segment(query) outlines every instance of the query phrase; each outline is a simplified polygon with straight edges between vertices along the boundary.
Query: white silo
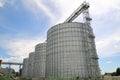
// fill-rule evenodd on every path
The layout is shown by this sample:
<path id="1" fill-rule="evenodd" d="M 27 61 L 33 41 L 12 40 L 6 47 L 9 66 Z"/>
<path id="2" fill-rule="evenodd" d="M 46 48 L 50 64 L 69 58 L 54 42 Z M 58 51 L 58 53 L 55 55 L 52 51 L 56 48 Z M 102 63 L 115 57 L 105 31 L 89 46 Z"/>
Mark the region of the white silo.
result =
<path id="1" fill-rule="evenodd" d="M 34 69 L 34 58 L 35 52 L 31 52 L 29 55 L 28 66 L 28 75 L 30 78 L 34 77 L 34 71 L 33 73 Z"/>
<path id="2" fill-rule="evenodd" d="M 98 77 L 100 76 L 100 72 L 98 62 L 98 56 L 97 56 L 95 44 L 94 39 L 94 35 L 92 29 L 89 25 L 82 23 L 75 22 L 72 22 L 68 23 L 64 23 L 56 25 L 49 29 L 47 33 L 47 39 L 46 56 L 46 77 L 53 77 L 57 78 L 61 77 L 65 78 L 74 77 L 86 78 L 91 77 Z"/>
<path id="3" fill-rule="evenodd" d="M 46 43 L 41 43 L 37 45 L 36 44 L 35 50 L 34 63 L 34 77 L 38 78 L 45 77 L 45 72 L 46 58 Z"/>
<path id="4" fill-rule="evenodd" d="M 27 58 L 26 57 L 23 61 L 23 66 L 22 73 L 22 77 L 27 77 L 25 78 L 29 77 L 28 74 L 28 65 L 29 59 Z"/>

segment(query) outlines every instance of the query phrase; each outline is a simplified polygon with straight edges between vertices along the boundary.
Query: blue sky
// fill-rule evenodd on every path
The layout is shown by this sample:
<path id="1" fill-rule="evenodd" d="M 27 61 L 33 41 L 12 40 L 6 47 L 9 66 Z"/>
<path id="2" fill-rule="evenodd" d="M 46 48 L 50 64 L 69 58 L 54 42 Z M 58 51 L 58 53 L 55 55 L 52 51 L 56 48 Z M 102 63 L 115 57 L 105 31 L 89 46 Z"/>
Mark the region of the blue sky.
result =
<path id="1" fill-rule="evenodd" d="M 0 58 L 4 60 L 5 61 L 13 61 L 22 62 L 22 59 L 28 56 L 28 54 L 32 51 L 34 51 L 34 46 L 39 43 L 44 42 L 46 39 L 46 34 L 48 29 L 52 26 L 56 24 L 64 22 L 67 17 L 84 1 L 82 0 L 0 0 Z M 92 20 L 91 25 L 94 31 L 97 50 L 98 55 L 100 59 L 99 60 L 100 67 L 102 73 L 107 72 L 113 72 L 118 67 L 120 67 L 120 18 L 120 9 L 119 4 L 120 6 L 120 1 L 118 0 L 88 0 L 86 1 L 90 3 L 90 9 L 89 9 Z M 82 16 L 80 16 L 74 21 L 81 22 L 83 22 L 81 20 Z"/>

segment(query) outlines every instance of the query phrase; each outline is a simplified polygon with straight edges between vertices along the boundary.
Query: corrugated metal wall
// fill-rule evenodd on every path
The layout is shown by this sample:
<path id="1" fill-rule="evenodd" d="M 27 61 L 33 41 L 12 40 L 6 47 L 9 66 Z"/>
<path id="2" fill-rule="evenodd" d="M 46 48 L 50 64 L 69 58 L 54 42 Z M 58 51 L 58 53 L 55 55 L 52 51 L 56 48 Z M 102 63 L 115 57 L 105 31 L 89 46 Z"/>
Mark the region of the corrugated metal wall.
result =
<path id="1" fill-rule="evenodd" d="M 94 35 L 91 27 L 83 23 L 74 22 L 70 23 L 65 23 L 56 25 L 50 28 L 47 33 L 47 43 L 41 43 L 35 46 L 35 53 L 31 53 L 29 56 L 29 60 L 28 58 L 24 59 L 23 66 L 23 72 L 22 76 L 25 77 L 32 77 L 36 78 L 45 77 L 63 78 L 76 77 L 84 78 L 91 77 L 99 77 L 100 75 L 100 71 L 98 63 L 98 58 L 96 50 L 96 48 L 94 40 L 95 36 Z"/>
<path id="2" fill-rule="evenodd" d="M 23 66 L 22 73 L 22 77 L 28 77 L 29 76 L 28 73 L 28 60 L 30 59 L 26 58 L 23 60 Z"/>
<path id="3" fill-rule="evenodd" d="M 46 57 L 46 43 L 41 43 L 37 45 L 36 45 L 35 49 L 35 53 L 34 60 L 35 60 L 34 65 L 34 76 L 38 78 L 41 77 L 45 77 L 45 71 Z"/>
<path id="4" fill-rule="evenodd" d="M 78 77 L 78 76 L 82 78 L 94 76 L 100 76 L 99 72 L 100 74 L 98 63 L 98 58 L 96 53 L 96 49 L 94 41 L 94 37 L 93 32 L 91 27 L 82 23 L 78 23 L 74 22 L 75 23 L 65 23 L 53 26 L 53 27 L 48 30 L 47 37 L 47 46 L 46 65 L 46 77 L 66 77 L 64 78 L 73 77 Z"/>
<path id="5" fill-rule="evenodd" d="M 29 55 L 28 66 L 28 75 L 30 78 L 34 77 L 34 71 L 33 73 L 34 69 L 34 58 L 35 52 L 31 52 Z"/>

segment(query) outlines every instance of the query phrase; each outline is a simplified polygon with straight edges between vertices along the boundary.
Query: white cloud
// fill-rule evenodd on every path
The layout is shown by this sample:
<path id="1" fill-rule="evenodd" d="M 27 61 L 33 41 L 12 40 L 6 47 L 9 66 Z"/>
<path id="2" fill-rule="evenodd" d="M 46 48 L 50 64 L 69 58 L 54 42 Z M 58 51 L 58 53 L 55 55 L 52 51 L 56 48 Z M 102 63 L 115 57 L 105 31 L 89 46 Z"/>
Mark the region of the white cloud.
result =
<path id="1" fill-rule="evenodd" d="M 112 61 L 108 61 L 105 63 L 110 64 L 112 63 Z"/>
<path id="2" fill-rule="evenodd" d="M 23 61 L 23 57 L 11 57 L 7 58 L 0 58 L 2 61 L 3 62 L 18 62 L 18 63 Z"/>
<path id="3" fill-rule="evenodd" d="M 86 1 L 90 3 L 90 11 L 93 16 L 98 16 L 99 17 L 103 15 L 104 14 L 108 13 L 108 12 L 113 10 L 114 9 L 120 9 L 119 6 L 120 5 L 120 1 L 118 0 L 99 0 L 101 1 L 93 0 L 88 0 Z M 58 17 L 55 13 L 54 15 L 57 17 L 58 21 L 58 24 L 60 22 L 64 22 L 67 17 L 79 6 L 80 6 L 80 4 L 85 0 L 50 0 L 54 5 L 54 6 L 58 8 L 57 11 L 61 13 L 59 15 Z"/>
<path id="4" fill-rule="evenodd" d="M 90 3 L 91 8 L 90 6 L 91 15 L 92 14 L 98 16 L 102 16 L 104 14 L 108 13 L 108 12 L 113 10 L 116 9 L 120 9 L 119 7 L 120 3 L 120 1 L 118 0 L 102 0 L 98 1 L 94 0 L 88 0 Z"/>
<path id="5" fill-rule="evenodd" d="M 0 7 L 1 9 L 4 5 L 3 1 L 1 0 L 0 1 Z"/>
<path id="6" fill-rule="evenodd" d="M 106 57 L 115 56 L 119 54 L 120 52 L 120 36 L 119 38 L 120 33 L 120 29 L 117 29 L 119 30 L 115 30 L 117 31 L 112 34 L 109 34 L 109 37 L 108 35 L 103 37 L 103 38 L 97 41 L 96 42 L 97 49 L 98 51 L 98 55 L 101 57 Z"/>
<path id="7" fill-rule="evenodd" d="M 73 12 L 75 9 L 76 11 L 76 7 L 77 9 L 79 5 L 80 7 L 80 4 L 85 0 L 51 0 L 55 6 L 55 7 L 59 8 L 56 10 L 61 13 L 57 14 L 53 14 L 57 17 L 58 20 L 54 22 L 57 23 L 61 23 L 65 21 Z"/>
<path id="8" fill-rule="evenodd" d="M 6 39 L 2 40 L 1 39 L 0 46 L 0 47 L 4 48 L 7 52 L 8 55 L 12 57 L 7 57 L 9 58 L 5 57 L 7 58 L 0 58 L 1 59 L 4 61 L 2 62 L 15 62 L 20 63 L 18 62 L 22 63 L 24 58 L 28 57 L 30 52 L 34 52 L 35 46 L 40 43 L 44 42 L 44 39 L 42 38 L 36 38 L 32 37 L 34 38 L 24 38 L 20 39 L 22 38 L 12 39 L 8 40 L 10 39 L 4 40 Z M 15 65 L 11 66 L 13 68 L 17 71 L 19 71 L 19 66 L 13 66 Z M 1 67 L 7 67 L 7 64 L 6 66 L 4 65 Z"/>
<path id="9" fill-rule="evenodd" d="M 35 13 L 35 16 L 36 14 L 39 19 L 41 15 L 42 17 L 41 13 L 41 9 L 42 11 L 43 12 L 47 15 L 51 22 L 54 21 L 55 21 L 55 17 L 48 6 L 43 4 L 41 0 L 22 0 L 22 1 L 25 6 L 26 7 L 34 13 Z"/>
<path id="10" fill-rule="evenodd" d="M 22 63 L 23 62 L 23 58 L 21 57 L 11 57 L 7 58 L 0 58 L 2 61 L 3 62 L 12 62 L 15 63 L 13 62 L 18 63 Z M 11 65 L 11 69 L 12 67 L 15 71 L 19 71 L 19 65 Z M 10 66 L 8 65 L 3 65 L 2 63 L 2 68 L 5 68 Z"/>
<path id="11" fill-rule="evenodd" d="M 13 5 L 14 4 L 14 0 L 0 0 L 0 9 L 2 6 L 3 8 L 5 4 L 6 6 L 6 3 Z"/>
<path id="12" fill-rule="evenodd" d="M 37 17 L 39 17 L 40 19 L 41 13 L 40 11 L 42 10 L 48 17 L 49 19 L 50 17 L 51 23 L 50 25 L 55 25 L 53 24 L 64 22 L 67 17 L 69 17 L 70 14 L 84 1 L 79 1 L 75 0 L 77 1 L 71 0 L 49 0 L 48 3 L 52 3 L 50 5 L 53 5 L 55 10 L 52 10 L 50 6 L 48 5 L 45 5 L 43 2 L 43 0 L 22 0 L 22 1 L 25 6 L 26 7 L 37 15 Z M 58 14 L 54 13 L 56 12 L 60 12 Z"/>
<path id="13" fill-rule="evenodd" d="M 34 0 L 35 4 L 39 7 L 38 8 L 42 9 L 43 13 L 44 11 L 46 15 L 48 15 L 49 18 L 50 16 L 51 20 L 54 20 L 55 17 L 54 16 L 48 7 L 45 5 L 39 0 Z"/>
<path id="14" fill-rule="evenodd" d="M 55 10 L 53 11 L 50 6 L 43 3 L 43 0 L 22 0 L 23 4 L 24 2 L 25 7 L 26 7 L 32 11 L 33 12 L 37 14 L 37 17 L 41 15 L 40 11 L 42 10 L 50 19 L 52 23 L 51 24 L 53 25 L 57 23 L 61 23 L 65 21 L 75 9 L 79 6 L 80 6 L 80 4 L 85 0 L 51 0 L 47 1 L 47 3 L 55 7 L 54 8 Z M 92 16 L 97 16 L 99 17 L 103 15 L 104 14 L 108 13 L 108 12 L 113 10 L 114 9 L 118 9 L 119 11 L 120 7 L 119 9 L 120 1 L 118 0 L 99 0 L 101 1 L 93 0 L 88 0 L 86 1 L 90 3 L 90 12 Z M 58 12 L 58 14 L 54 13 L 57 12 Z"/>
<path id="15" fill-rule="evenodd" d="M 27 39 L 13 39 L 5 41 L 0 43 L 1 47 L 2 47 L 7 51 L 8 55 L 15 57 L 19 57 L 22 58 L 20 57 L 24 58 L 22 57 L 27 57 L 29 53 L 34 51 L 36 43 L 37 44 L 43 42 L 44 39 L 36 38 L 30 38 L 32 39 L 29 38 Z"/>

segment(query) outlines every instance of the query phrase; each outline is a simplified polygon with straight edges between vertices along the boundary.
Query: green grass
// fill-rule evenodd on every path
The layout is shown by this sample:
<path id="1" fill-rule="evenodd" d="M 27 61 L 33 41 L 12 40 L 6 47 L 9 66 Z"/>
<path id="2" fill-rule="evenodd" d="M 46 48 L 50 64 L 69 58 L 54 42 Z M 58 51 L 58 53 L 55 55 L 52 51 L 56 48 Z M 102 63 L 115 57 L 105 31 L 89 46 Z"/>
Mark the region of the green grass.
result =
<path id="1" fill-rule="evenodd" d="M 67 78 L 69 79 L 61 78 L 50 78 L 52 77 L 45 79 L 46 80 L 78 80 L 75 78 Z M 0 76 L 0 80 L 16 80 L 12 78 L 7 76 L 2 77 L 4 76 Z M 102 79 L 90 78 L 88 79 L 78 79 L 81 80 L 100 80 Z M 18 80 L 31 80 L 33 79 L 21 78 Z"/>
<path id="2" fill-rule="evenodd" d="M 15 80 L 15 79 L 5 76 L 0 76 L 0 80 Z"/>
<path id="3" fill-rule="evenodd" d="M 75 78 L 70 78 L 64 79 L 66 78 L 50 78 L 52 77 L 45 79 L 47 80 L 78 80 Z M 88 79 L 77 79 L 80 80 L 102 80 L 99 78 L 90 78 Z"/>
<path id="4" fill-rule="evenodd" d="M 11 77 L 5 76 L 4 76 L 0 76 L 0 80 L 17 80 L 12 78 Z M 21 78 L 18 80 L 31 80 L 33 79 Z"/>
<path id="5" fill-rule="evenodd" d="M 31 80 L 33 79 L 21 78 L 19 79 L 22 80 Z"/>

